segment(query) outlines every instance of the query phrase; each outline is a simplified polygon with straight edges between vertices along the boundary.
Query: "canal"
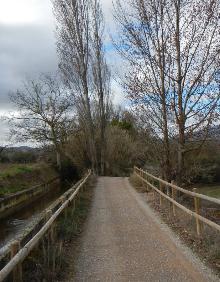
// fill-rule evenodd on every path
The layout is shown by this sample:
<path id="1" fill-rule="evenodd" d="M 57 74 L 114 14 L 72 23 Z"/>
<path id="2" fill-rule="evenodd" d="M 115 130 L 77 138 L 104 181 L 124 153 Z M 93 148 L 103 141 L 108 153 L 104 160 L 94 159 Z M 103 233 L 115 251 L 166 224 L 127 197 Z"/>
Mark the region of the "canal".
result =
<path id="1" fill-rule="evenodd" d="M 45 195 L 39 198 L 35 201 L 16 212 L 7 218 L 0 220 L 0 256 L 4 250 L 4 246 L 8 245 L 9 241 L 15 240 L 21 236 L 25 229 L 32 226 L 40 216 L 42 212 L 52 204 L 58 197 L 66 191 L 56 186 L 60 185 L 56 183 L 52 190 Z"/>

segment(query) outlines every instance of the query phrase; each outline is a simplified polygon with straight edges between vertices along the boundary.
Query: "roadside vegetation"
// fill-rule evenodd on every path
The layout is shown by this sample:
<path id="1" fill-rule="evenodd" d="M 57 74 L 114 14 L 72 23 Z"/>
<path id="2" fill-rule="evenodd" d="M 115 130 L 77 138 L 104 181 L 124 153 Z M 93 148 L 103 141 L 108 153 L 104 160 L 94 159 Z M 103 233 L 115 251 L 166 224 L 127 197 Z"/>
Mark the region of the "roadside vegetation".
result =
<path id="1" fill-rule="evenodd" d="M 200 184 L 194 185 L 196 186 L 193 188 L 197 188 L 197 192 L 208 196 L 216 198 L 220 198 L 220 183 L 214 183 L 212 184 Z"/>
<path id="2" fill-rule="evenodd" d="M 133 173 L 130 178 L 130 182 L 137 191 L 137 192 L 141 194 L 144 200 L 154 209 L 157 214 L 177 235 L 180 239 L 182 241 L 196 253 L 200 258 L 203 261 L 215 271 L 220 276 L 220 255 L 219 248 L 220 240 L 218 235 L 218 231 L 204 224 L 202 226 L 202 233 L 199 237 L 196 232 L 196 226 L 195 219 L 181 210 L 176 207 L 176 216 L 173 216 L 172 207 L 167 200 L 163 199 L 161 207 L 160 200 L 158 195 L 154 193 L 151 189 L 147 189 L 146 185 L 135 175 Z M 219 213 L 216 208 L 211 215 L 210 212 L 209 207 L 206 211 L 206 216 L 211 217 L 215 222 L 219 222 Z M 184 205 L 190 207 L 188 208 L 193 209 L 191 202 L 186 198 Z M 203 212 L 205 212 L 205 208 Z"/>
<path id="3" fill-rule="evenodd" d="M 125 66 L 119 80 L 125 95 L 130 102 L 125 109 L 113 105 L 112 72 L 108 59 L 105 23 L 101 2 L 97 0 L 88 0 L 66 1 L 52 0 L 53 10 L 56 23 L 56 32 L 58 63 L 58 72 L 50 74 L 41 74 L 38 78 L 26 80 L 21 88 L 11 94 L 11 102 L 18 113 L 8 118 L 11 131 L 11 140 L 18 142 L 31 142 L 45 147 L 44 151 L 51 150 L 58 170 L 62 172 L 67 163 L 73 166 L 75 175 L 80 175 L 90 167 L 96 175 L 129 175 L 131 168 L 135 165 L 148 169 L 154 169 L 167 181 L 173 180 L 181 186 L 190 187 L 196 183 L 220 183 L 220 147 L 219 111 L 220 101 L 220 78 L 218 54 L 218 19 L 219 1 L 200 1 L 196 4 L 192 1 L 150 1 L 131 1 L 127 4 L 120 0 L 114 1 L 115 34 L 112 38 L 112 44 Z"/>
<path id="4" fill-rule="evenodd" d="M 73 267 L 75 258 L 77 257 L 78 247 L 82 232 L 84 231 L 84 224 L 91 206 L 93 195 L 93 189 L 96 181 L 94 177 L 91 177 L 89 181 L 85 186 L 83 190 L 74 202 L 74 208 L 70 205 L 59 218 L 56 224 L 54 232 L 54 243 L 51 245 L 50 238 L 51 240 L 49 233 L 41 242 L 39 248 L 37 248 L 28 256 L 23 265 L 23 281 L 30 281 L 34 278 L 37 281 L 65 281 L 66 275 L 74 277 L 74 271 Z"/>
<path id="5" fill-rule="evenodd" d="M 220 4 L 219 0 L 205 1 L 182 0 L 170 1 L 161 1 L 131 0 L 127 2 L 120 0 L 114 0 L 114 15 L 115 25 L 111 48 L 115 47 L 120 64 L 120 75 L 112 72 L 108 57 L 109 42 L 106 38 L 105 19 L 100 0 L 52 0 L 54 17 L 56 22 L 56 46 L 58 58 L 57 73 L 42 74 L 37 78 L 26 80 L 21 88 L 11 93 L 11 102 L 17 113 L 8 117 L 12 142 L 30 143 L 40 147 L 34 149 L 26 148 L 23 152 L 2 146 L 0 150 L 0 197 L 19 191 L 48 180 L 59 173 L 62 179 L 70 182 L 80 178 L 88 168 L 96 175 L 129 176 L 134 165 L 145 169 L 169 182 L 173 180 L 180 186 L 189 189 L 196 187 L 204 194 L 220 198 L 220 124 L 220 74 L 219 45 L 219 16 Z M 114 105 L 113 98 L 112 81 L 116 76 L 129 103 L 124 108 Z M 211 244 L 203 247 L 212 250 L 217 244 L 215 255 L 210 257 L 219 259 L 219 244 L 217 235 L 210 233 Z M 63 222 L 61 236 L 65 238 L 75 233 L 69 223 Z M 174 227 L 184 233 L 191 234 L 191 229 L 185 232 L 185 224 L 191 225 L 188 220 L 181 216 L 183 223 L 175 222 Z M 59 266 L 61 270 L 65 239 L 54 248 L 54 252 L 62 250 L 62 257 L 59 253 Z M 189 235 L 185 236 L 198 248 L 204 243 Z M 164 211 L 160 211 L 169 222 L 169 215 Z M 84 218 L 84 211 L 80 211 L 80 217 Z M 52 265 L 49 260 L 47 270 Z"/>
<path id="6" fill-rule="evenodd" d="M 55 169 L 48 165 L 44 163 L 36 163 L 32 164 L 0 164 L 0 197 L 4 197 L 11 194 L 33 187 L 33 186 L 47 182 L 58 175 Z"/>

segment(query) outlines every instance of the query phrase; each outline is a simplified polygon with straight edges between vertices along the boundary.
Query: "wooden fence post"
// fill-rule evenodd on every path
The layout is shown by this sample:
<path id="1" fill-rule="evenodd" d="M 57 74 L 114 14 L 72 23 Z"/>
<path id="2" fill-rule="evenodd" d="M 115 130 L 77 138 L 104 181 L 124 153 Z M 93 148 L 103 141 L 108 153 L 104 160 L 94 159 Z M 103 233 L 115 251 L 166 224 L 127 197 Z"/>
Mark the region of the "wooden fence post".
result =
<path id="1" fill-rule="evenodd" d="M 52 245 L 53 245 L 56 239 L 56 223 L 53 223 L 51 226 L 50 234 L 50 238 Z"/>
<path id="2" fill-rule="evenodd" d="M 76 205 L 76 200 L 74 198 L 73 203 L 73 210 L 75 213 Z"/>
<path id="3" fill-rule="evenodd" d="M 175 188 L 172 187 L 172 199 L 175 200 L 176 200 L 176 192 Z M 173 215 L 176 216 L 176 207 L 174 203 L 172 203 Z M 171 182 L 171 184 L 173 184 L 174 186 L 175 183 L 173 179 Z"/>
<path id="4" fill-rule="evenodd" d="M 144 179 L 143 181 L 144 175 L 144 171 L 142 169 L 141 173 L 142 181 L 142 188 L 144 188 Z"/>
<path id="5" fill-rule="evenodd" d="M 46 239 L 47 244 L 46 249 L 44 245 L 43 249 L 44 247 L 44 255 L 43 253 L 44 259 L 44 263 L 46 266 L 46 263 L 49 268 L 50 264 L 51 253 L 50 249 L 53 244 L 51 239 L 52 237 L 51 228 L 50 228 L 47 235 L 47 241 Z M 52 211 L 51 209 L 47 209 L 46 212 L 46 216 L 45 218 L 46 222 L 49 220 L 52 215 Z"/>
<path id="6" fill-rule="evenodd" d="M 149 192 L 150 192 L 151 189 L 149 185 L 145 182 L 146 191 Z M 145 179 L 148 183 L 149 181 L 149 179 L 147 174 L 145 174 Z"/>
<path id="7" fill-rule="evenodd" d="M 67 214 L 68 216 L 67 211 L 67 206 L 64 210 L 64 218 L 66 221 L 67 218 Z M 65 196 L 62 196 L 61 198 L 61 202 L 63 205 L 66 200 Z"/>
<path id="8" fill-rule="evenodd" d="M 149 187 L 147 183 L 145 181 L 145 186 L 148 193 L 149 191 Z M 148 177 L 149 176 L 145 175 L 145 179 L 148 183 Z"/>
<path id="9" fill-rule="evenodd" d="M 50 218 L 52 215 L 52 210 L 51 209 L 47 209 L 46 212 L 45 221 L 47 222 Z"/>
<path id="10" fill-rule="evenodd" d="M 200 214 L 200 199 L 198 197 L 194 196 L 194 204 L 195 212 L 196 214 Z M 200 236 L 201 234 L 201 223 L 199 219 L 197 217 L 196 219 L 196 225 L 197 235 Z M 193 188 L 193 192 L 196 193 L 197 189 L 195 188 Z"/>
<path id="11" fill-rule="evenodd" d="M 83 193 L 84 189 L 85 189 L 84 185 L 82 185 L 80 191 L 78 192 Z"/>
<path id="12" fill-rule="evenodd" d="M 163 185 L 159 180 L 159 188 L 162 193 L 163 191 Z M 161 194 L 160 195 L 160 206 L 162 206 L 163 198 Z"/>
<path id="13" fill-rule="evenodd" d="M 53 223 L 51 227 L 50 234 L 51 245 L 52 249 L 51 248 L 52 262 L 52 271 L 54 274 L 56 267 L 56 249 L 57 247 L 55 243 L 56 241 L 56 223 Z"/>
<path id="14" fill-rule="evenodd" d="M 23 281 L 22 276 L 22 264 L 20 263 L 14 268 L 13 273 L 13 282 L 21 282 Z M 14 241 L 11 245 L 11 259 L 17 254 L 20 249 L 20 242 L 18 241 Z"/>
<path id="15" fill-rule="evenodd" d="M 81 200 L 80 194 L 80 190 L 77 196 L 78 200 L 78 205 L 80 205 L 80 201 L 81 203 L 80 199 Z"/>
<path id="16" fill-rule="evenodd" d="M 152 187 L 151 190 L 153 193 L 153 198 L 155 202 L 156 200 L 156 192 Z M 148 180 L 151 185 L 154 185 L 153 181 L 149 175 L 149 180 Z"/>

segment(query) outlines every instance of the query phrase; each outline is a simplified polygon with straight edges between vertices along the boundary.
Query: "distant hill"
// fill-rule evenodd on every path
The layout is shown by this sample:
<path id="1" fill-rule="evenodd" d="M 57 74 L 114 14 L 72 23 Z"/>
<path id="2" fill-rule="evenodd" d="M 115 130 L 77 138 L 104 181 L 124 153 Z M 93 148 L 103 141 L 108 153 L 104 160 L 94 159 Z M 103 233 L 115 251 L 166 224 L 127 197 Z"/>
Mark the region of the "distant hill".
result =
<path id="1" fill-rule="evenodd" d="M 218 126 L 215 126 L 211 128 L 210 128 L 208 136 L 208 138 L 218 140 L 220 141 L 220 125 L 216 125 Z"/>
<path id="2" fill-rule="evenodd" d="M 41 152 L 41 149 L 39 148 L 35 148 L 27 146 L 17 146 L 13 147 L 14 146 L 10 147 L 0 147 L 0 162 L 8 162 L 15 163 L 20 162 L 18 163 L 32 162 L 36 161 L 36 160 L 39 156 Z"/>
<path id="3" fill-rule="evenodd" d="M 35 148 L 27 146 L 18 146 L 14 147 L 9 147 L 5 150 L 9 151 L 10 149 L 10 151 L 25 152 L 32 152 L 38 150 L 38 148 Z"/>
<path id="4" fill-rule="evenodd" d="M 208 132 L 207 139 L 205 140 L 213 141 L 217 141 L 217 142 L 219 141 L 220 143 L 220 125 L 216 125 L 216 126 L 211 127 Z M 188 138 L 188 141 L 197 141 L 201 140 L 202 141 L 204 137 L 205 132 L 203 131 L 205 130 L 202 130 L 195 132 L 192 137 Z"/>

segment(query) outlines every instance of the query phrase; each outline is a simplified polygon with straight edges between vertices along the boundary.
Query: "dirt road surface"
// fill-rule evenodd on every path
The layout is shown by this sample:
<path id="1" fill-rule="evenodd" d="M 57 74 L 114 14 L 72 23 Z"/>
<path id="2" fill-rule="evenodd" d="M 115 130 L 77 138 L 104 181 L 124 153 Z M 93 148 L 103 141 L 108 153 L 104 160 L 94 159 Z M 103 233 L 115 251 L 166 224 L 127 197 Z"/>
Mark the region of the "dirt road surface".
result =
<path id="1" fill-rule="evenodd" d="M 69 276 L 67 281 L 119 281 L 117 282 L 126 281 L 173 281 L 177 282 L 182 281 L 194 281 L 198 282 L 209 281 L 220 281 L 217 277 L 212 274 L 187 248 L 183 246 L 172 232 L 164 225 L 136 191 L 130 185 L 127 178 L 100 177 L 96 186 L 93 204 L 82 237 L 78 255 L 74 267 L 74 273 L 69 272 Z"/>

